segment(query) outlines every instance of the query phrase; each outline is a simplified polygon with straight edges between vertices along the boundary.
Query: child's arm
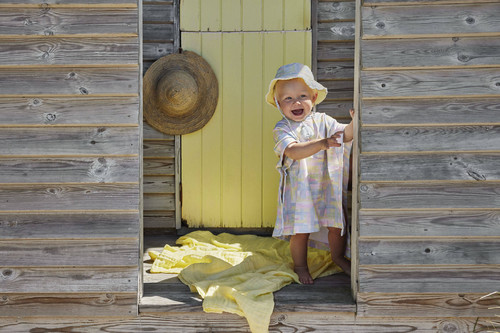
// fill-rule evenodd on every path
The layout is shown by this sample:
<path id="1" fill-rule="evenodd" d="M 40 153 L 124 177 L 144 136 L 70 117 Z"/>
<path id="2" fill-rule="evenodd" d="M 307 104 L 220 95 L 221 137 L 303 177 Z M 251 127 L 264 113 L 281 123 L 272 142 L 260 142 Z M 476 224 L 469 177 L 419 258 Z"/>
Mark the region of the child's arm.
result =
<path id="1" fill-rule="evenodd" d="M 311 156 L 322 150 L 330 149 L 328 148 L 333 147 L 339 147 L 342 145 L 336 141 L 341 136 L 342 132 L 338 132 L 329 137 L 330 138 L 312 140 L 307 142 L 295 142 L 288 145 L 284 152 L 286 156 L 294 160 L 298 160 L 306 158 Z"/>
<path id="2" fill-rule="evenodd" d="M 349 142 L 353 140 L 353 121 L 351 120 L 351 122 L 345 127 L 344 132 L 344 142 Z M 351 118 L 354 116 L 354 109 L 350 109 L 350 114 Z"/>

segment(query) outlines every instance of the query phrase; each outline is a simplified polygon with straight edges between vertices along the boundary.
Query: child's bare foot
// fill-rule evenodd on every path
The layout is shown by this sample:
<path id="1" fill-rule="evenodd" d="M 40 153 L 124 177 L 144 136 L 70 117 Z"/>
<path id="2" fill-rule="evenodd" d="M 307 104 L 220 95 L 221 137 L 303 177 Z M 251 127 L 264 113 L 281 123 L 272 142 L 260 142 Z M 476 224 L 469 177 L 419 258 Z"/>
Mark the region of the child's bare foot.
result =
<path id="1" fill-rule="evenodd" d="M 351 276 L 351 262 L 343 257 L 341 258 L 337 258 L 333 260 L 344 272 L 346 274 L 349 276 Z"/>
<path id="2" fill-rule="evenodd" d="M 298 275 L 299 279 L 299 281 L 303 284 L 314 284 L 313 279 L 310 274 L 307 266 L 295 266 L 294 269 L 295 273 Z"/>

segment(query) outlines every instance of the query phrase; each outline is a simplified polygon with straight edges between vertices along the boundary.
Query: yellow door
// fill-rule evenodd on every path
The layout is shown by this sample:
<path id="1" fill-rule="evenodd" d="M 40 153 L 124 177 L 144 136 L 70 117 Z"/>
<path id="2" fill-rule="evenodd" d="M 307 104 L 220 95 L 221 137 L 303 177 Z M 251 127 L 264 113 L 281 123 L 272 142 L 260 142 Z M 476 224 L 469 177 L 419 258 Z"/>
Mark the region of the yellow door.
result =
<path id="1" fill-rule="evenodd" d="M 264 98 L 269 83 L 279 66 L 292 62 L 311 63 L 310 0 L 182 0 L 180 9 L 181 45 L 184 50 L 194 51 L 206 59 L 212 67 L 219 81 L 219 100 L 214 116 L 202 130 L 181 137 L 182 165 L 182 218 L 186 220 L 189 227 L 273 227 L 275 221 L 279 175 L 275 168 L 277 158 L 273 151 L 273 130 L 275 123 L 281 119 L 280 112 L 265 103 Z"/>

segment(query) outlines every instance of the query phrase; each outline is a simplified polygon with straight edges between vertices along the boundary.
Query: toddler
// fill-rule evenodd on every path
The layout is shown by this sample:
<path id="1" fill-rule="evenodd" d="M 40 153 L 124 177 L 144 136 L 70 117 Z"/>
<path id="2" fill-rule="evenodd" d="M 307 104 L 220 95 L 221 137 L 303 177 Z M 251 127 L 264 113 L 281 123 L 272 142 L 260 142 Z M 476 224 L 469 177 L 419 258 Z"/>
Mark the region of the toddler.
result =
<path id="1" fill-rule="evenodd" d="M 313 107 L 323 101 L 327 94 L 327 89 L 315 80 L 309 67 L 298 63 L 292 63 L 279 68 L 275 77 L 271 82 L 265 100 L 278 109 L 284 118 L 276 124 L 274 130 L 275 152 L 279 158 L 277 168 L 281 174 L 277 218 L 273 236 L 278 237 L 289 236 L 291 254 L 294 264 L 294 270 L 303 284 L 313 284 L 307 263 L 307 248 L 310 240 L 322 241 L 328 243 L 333 261 L 350 276 L 350 261 L 344 257 L 346 242 L 346 221 L 343 208 L 348 177 L 348 162 L 353 134 L 352 120 L 349 125 L 341 124 L 327 114 L 314 112 Z M 351 118 L 355 111 L 350 110 Z"/>

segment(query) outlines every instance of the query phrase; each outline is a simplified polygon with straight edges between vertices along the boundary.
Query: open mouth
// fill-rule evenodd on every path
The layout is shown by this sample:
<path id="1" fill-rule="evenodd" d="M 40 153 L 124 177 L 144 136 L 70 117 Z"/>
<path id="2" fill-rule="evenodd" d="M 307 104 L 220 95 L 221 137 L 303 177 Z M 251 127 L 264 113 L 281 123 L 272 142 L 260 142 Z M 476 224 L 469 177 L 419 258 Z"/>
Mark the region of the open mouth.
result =
<path id="1" fill-rule="evenodd" d="M 294 116 L 299 116 L 303 114 L 304 110 L 305 109 L 295 109 L 297 110 L 293 110 L 291 111 Z"/>

